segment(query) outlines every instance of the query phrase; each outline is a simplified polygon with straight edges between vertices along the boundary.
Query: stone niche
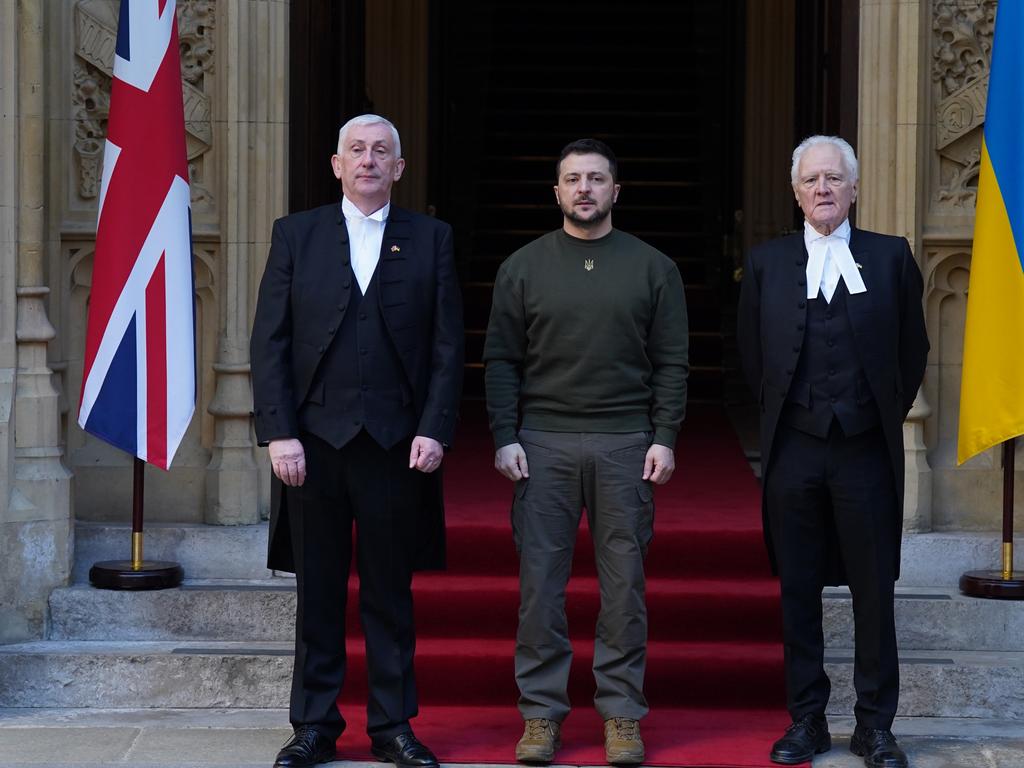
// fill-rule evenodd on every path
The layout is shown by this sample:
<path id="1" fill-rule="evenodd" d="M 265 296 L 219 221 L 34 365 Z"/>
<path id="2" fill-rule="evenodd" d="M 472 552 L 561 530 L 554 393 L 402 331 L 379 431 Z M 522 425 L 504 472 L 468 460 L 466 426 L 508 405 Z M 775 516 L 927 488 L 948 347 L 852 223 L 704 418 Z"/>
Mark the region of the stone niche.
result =
<path id="1" fill-rule="evenodd" d="M 958 468 L 956 461 L 964 325 L 970 270 L 975 206 L 997 0 L 932 0 L 930 17 L 928 105 L 931 121 L 927 130 L 925 184 L 919 201 L 923 222 L 922 270 L 925 278 L 925 303 L 931 347 L 923 393 L 932 410 L 924 426 L 933 481 L 932 523 L 936 531 L 999 529 L 1002 513 L 1002 462 L 1000 446 L 984 452 Z M 1019 531 L 1024 520 L 1024 501 L 1018 492 L 1015 507 L 1015 527 Z M 1018 445 L 1015 466 L 1024 469 L 1022 451 Z M 1023 488 L 1024 473 L 1017 472 L 1016 485 Z"/>

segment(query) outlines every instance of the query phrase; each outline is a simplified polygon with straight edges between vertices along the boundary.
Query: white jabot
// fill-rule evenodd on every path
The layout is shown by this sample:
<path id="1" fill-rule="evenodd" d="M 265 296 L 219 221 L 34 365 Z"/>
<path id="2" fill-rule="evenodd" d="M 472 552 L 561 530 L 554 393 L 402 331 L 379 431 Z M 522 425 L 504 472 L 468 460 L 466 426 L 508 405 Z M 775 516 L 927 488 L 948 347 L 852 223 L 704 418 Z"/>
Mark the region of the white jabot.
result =
<path id="1" fill-rule="evenodd" d="M 805 245 L 808 253 L 808 261 L 806 266 L 807 294 L 808 299 L 816 298 L 820 289 L 827 302 L 830 302 L 838 285 L 841 276 L 850 294 L 854 294 L 866 292 L 866 287 L 849 247 L 851 228 L 847 219 L 829 235 L 822 235 L 813 228 L 809 222 L 805 221 L 804 236 Z"/>
<path id="2" fill-rule="evenodd" d="M 367 216 L 362 213 L 348 198 L 343 196 L 342 209 L 349 237 L 350 256 L 353 272 L 362 293 L 365 294 L 379 260 L 384 231 L 390 208 L 390 202 Z"/>

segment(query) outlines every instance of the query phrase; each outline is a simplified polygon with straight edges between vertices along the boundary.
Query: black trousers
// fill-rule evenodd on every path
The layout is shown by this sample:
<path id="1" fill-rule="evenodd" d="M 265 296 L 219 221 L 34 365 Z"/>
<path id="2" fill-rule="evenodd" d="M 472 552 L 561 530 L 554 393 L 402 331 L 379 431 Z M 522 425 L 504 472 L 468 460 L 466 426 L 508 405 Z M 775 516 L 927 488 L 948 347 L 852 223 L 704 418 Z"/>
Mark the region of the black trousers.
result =
<path id="1" fill-rule="evenodd" d="M 410 730 L 409 720 L 418 713 L 413 664 L 415 642 L 411 585 L 416 517 L 419 513 L 422 474 L 408 468 L 410 438 L 386 451 L 364 431 L 339 450 L 308 432 L 300 435 L 306 453 L 307 475 L 303 486 L 286 490 L 297 580 L 296 644 L 290 711 L 292 725 L 315 725 L 330 737 L 339 738 L 346 725 L 335 703 L 344 683 L 346 667 L 345 624 L 348 579 L 353 551 L 353 523 L 357 532 L 355 547 L 360 584 L 359 597 L 360 616 L 365 639 L 369 688 L 367 730 L 374 740 L 386 740 Z"/>
<path id="2" fill-rule="evenodd" d="M 890 728 L 898 705 L 899 676 L 894 617 L 894 529 L 898 498 L 883 434 L 879 427 L 847 438 L 834 420 L 827 438 L 819 438 L 779 423 L 765 489 L 768 514 L 781 583 L 788 710 L 794 720 L 808 713 L 823 715 L 830 695 L 830 682 L 825 672 L 821 593 L 825 582 L 828 532 L 833 526 L 852 595 L 855 626 L 854 682 L 857 695 L 855 713 L 858 723 L 871 728 Z"/>

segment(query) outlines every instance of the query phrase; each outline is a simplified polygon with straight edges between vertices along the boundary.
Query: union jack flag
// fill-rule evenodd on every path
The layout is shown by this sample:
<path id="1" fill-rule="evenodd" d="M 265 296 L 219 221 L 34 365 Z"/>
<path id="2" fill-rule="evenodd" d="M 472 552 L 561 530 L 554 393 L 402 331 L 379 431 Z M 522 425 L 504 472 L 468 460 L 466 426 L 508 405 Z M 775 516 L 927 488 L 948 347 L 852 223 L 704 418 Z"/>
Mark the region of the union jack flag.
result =
<path id="1" fill-rule="evenodd" d="M 139 458 L 167 470 L 194 412 L 196 393 L 195 342 L 190 203 L 175 0 L 121 0 L 100 197 L 79 420 L 81 428 Z"/>

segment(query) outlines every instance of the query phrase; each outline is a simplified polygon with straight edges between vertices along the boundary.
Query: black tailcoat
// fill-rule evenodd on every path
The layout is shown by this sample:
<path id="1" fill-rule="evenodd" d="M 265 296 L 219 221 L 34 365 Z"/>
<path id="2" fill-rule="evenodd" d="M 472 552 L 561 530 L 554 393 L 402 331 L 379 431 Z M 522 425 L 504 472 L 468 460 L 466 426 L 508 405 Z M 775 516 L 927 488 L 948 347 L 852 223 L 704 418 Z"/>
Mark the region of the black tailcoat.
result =
<path id="1" fill-rule="evenodd" d="M 922 306 L 923 280 L 906 239 L 853 228 L 849 246 L 868 291 L 845 298 L 856 351 L 879 412 L 898 497 L 899 514 L 890 533 L 896 540 L 896 575 L 899 571 L 899 541 L 901 537 L 904 478 L 904 453 L 902 427 L 923 378 L 929 346 Z M 801 232 L 756 246 L 747 255 L 739 300 L 737 336 L 744 374 L 760 405 L 761 462 L 765 480 L 772 470 L 772 446 L 783 406 L 789 391 L 804 342 L 806 319 L 806 266 L 808 257 Z M 840 558 L 836 554 L 828 583 L 845 583 Z M 770 557 L 774 560 L 767 515 L 763 506 L 764 531 Z M 830 552 L 839 552 L 833 541 Z"/>
<path id="2" fill-rule="evenodd" d="M 275 439 L 299 437 L 297 411 L 308 396 L 318 366 L 337 335 L 353 290 L 359 290 L 347 269 L 350 258 L 348 233 L 339 203 L 285 216 L 274 223 L 270 252 L 260 290 L 251 340 L 251 360 L 256 436 L 261 446 Z M 400 359 L 418 418 L 416 433 L 448 445 L 452 442 L 463 374 L 463 329 L 461 297 L 454 264 L 451 227 L 439 220 L 391 206 L 383 237 L 380 258 L 373 280 L 377 281 L 380 309 L 392 344 Z M 442 568 L 445 556 L 441 474 L 439 470 L 428 477 L 431 488 L 424 503 L 416 568 Z M 281 481 L 273 477 L 268 568 L 294 572 L 286 499 Z"/>

